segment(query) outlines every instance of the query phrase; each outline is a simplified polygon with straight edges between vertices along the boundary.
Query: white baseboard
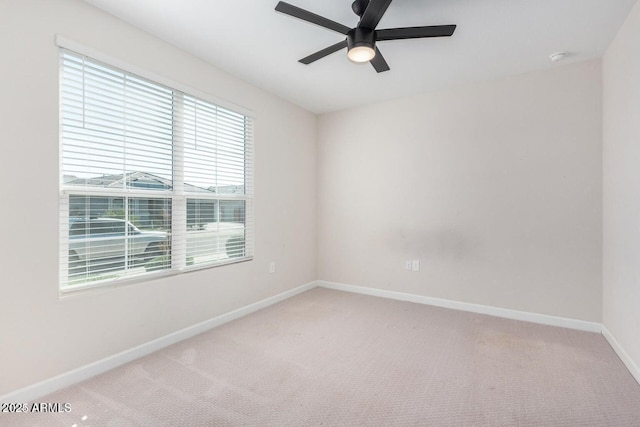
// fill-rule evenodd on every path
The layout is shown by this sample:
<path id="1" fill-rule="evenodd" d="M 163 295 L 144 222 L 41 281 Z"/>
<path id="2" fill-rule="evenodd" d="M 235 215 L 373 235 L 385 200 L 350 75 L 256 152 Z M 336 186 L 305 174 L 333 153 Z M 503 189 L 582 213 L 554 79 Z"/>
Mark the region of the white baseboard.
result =
<path id="1" fill-rule="evenodd" d="M 38 383 L 1 396 L 0 401 L 4 403 L 19 402 L 29 402 L 66 387 L 95 376 L 176 343 L 204 332 L 221 325 L 309 290 L 317 286 L 316 281 L 306 284 L 216 317 L 127 350 Z"/>
<path id="2" fill-rule="evenodd" d="M 464 311 L 523 321 L 584 331 L 602 333 L 602 325 L 598 323 L 534 313 L 501 308 L 430 297 L 413 294 L 378 289 L 332 282 L 322 281 L 316 281 L 317 285 L 326 288 L 381 297 L 440 307 Z"/>
<path id="3" fill-rule="evenodd" d="M 640 385 L 640 369 L 626 352 L 621 346 L 616 339 L 607 328 L 603 324 L 602 329 L 602 333 L 605 338 L 633 376 Z"/>

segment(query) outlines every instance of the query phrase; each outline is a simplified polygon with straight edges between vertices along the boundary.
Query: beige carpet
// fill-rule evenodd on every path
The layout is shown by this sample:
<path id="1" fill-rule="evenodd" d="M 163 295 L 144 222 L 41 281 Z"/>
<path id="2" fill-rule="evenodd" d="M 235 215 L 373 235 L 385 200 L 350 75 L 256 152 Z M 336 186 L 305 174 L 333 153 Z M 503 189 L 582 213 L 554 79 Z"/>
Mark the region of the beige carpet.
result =
<path id="1" fill-rule="evenodd" d="M 640 387 L 601 335 L 318 288 L 46 397 L 37 401 L 70 403 L 72 412 L 52 414 L 0 414 L 0 425 L 33 426 L 463 426 L 640 426 Z"/>

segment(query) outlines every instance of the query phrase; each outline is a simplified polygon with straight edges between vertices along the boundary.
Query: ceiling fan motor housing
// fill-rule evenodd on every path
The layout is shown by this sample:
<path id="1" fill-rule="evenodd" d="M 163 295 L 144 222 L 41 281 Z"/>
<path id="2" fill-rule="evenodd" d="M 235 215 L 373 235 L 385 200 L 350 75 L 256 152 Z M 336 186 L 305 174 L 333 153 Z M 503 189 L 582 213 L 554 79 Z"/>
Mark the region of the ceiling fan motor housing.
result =
<path id="1" fill-rule="evenodd" d="M 358 27 L 349 31 L 347 35 L 347 42 L 348 50 L 357 47 L 368 47 L 374 50 L 375 46 L 375 33 L 373 30 L 366 28 Z"/>

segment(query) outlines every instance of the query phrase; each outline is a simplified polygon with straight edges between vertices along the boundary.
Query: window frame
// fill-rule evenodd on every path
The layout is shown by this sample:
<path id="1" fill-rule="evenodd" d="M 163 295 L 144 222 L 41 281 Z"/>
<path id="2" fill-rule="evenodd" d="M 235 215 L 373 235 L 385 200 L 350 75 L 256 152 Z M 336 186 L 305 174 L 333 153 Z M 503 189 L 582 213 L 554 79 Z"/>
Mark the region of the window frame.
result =
<path id="1" fill-rule="evenodd" d="M 60 255 L 60 271 L 58 284 L 60 295 L 96 288 L 103 288 L 151 280 L 158 278 L 250 261 L 254 258 L 254 220 L 253 205 L 254 196 L 253 185 L 255 172 L 254 165 L 254 133 L 255 119 L 251 111 L 219 99 L 201 91 L 172 81 L 141 69 L 60 36 L 56 36 L 59 58 L 60 122 L 59 191 L 60 202 L 58 210 L 60 225 L 59 245 Z M 65 51 L 77 55 L 82 56 L 111 68 L 165 87 L 174 93 L 174 110 L 172 114 L 174 122 L 176 121 L 175 93 L 179 93 L 177 108 L 188 97 L 208 103 L 245 118 L 245 127 L 243 135 L 244 165 L 244 190 L 242 195 L 208 194 L 190 193 L 184 189 L 184 171 L 182 162 L 184 154 L 184 137 L 179 137 L 180 131 L 172 131 L 172 190 L 163 190 L 138 188 L 134 189 L 126 187 L 117 191 L 99 187 L 91 188 L 74 188 L 64 184 L 62 118 L 63 55 Z M 107 280 L 71 285 L 69 281 L 70 200 L 71 195 L 94 197 L 110 196 L 131 200 L 138 198 L 156 199 L 160 200 L 169 199 L 171 206 L 171 264 L 170 268 Z M 223 200 L 244 201 L 243 246 L 243 256 L 203 264 L 189 265 L 186 252 L 188 217 L 187 213 L 189 200 L 213 200 L 219 206 Z M 216 223 L 222 222 L 218 216 Z"/>

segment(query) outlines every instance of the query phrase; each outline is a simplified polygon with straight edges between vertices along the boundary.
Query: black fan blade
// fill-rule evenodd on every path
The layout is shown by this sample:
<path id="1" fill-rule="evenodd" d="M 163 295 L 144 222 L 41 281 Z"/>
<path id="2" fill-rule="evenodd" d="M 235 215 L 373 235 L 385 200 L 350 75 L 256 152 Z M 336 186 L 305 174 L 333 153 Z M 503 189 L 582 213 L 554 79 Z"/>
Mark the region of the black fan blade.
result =
<path id="1" fill-rule="evenodd" d="M 383 56 L 377 47 L 376 47 L 375 51 L 375 55 L 374 57 L 370 62 L 376 71 L 379 73 L 390 70 L 390 68 Z"/>
<path id="2" fill-rule="evenodd" d="M 275 10 L 300 19 L 320 26 L 340 33 L 346 35 L 351 29 L 348 27 L 313 13 L 281 1 L 276 5 Z"/>
<path id="3" fill-rule="evenodd" d="M 376 30 L 376 41 L 378 41 L 417 38 L 440 37 L 452 36 L 456 28 L 456 25 L 440 25 L 436 26 L 411 27 Z"/>
<path id="4" fill-rule="evenodd" d="M 384 14 L 389 6 L 392 0 L 370 0 L 370 2 L 362 16 L 358 26 L 364 28 L 375 29 Z"/>
<path id="5" fill-rule="evenodd" d="M 347 43 L 346 39 L 342 41 L 319 51 L 302 59 L 298 61 L 302 63 L 307 65 L 339 50 L 343 48 L 347 47 Z"/>

